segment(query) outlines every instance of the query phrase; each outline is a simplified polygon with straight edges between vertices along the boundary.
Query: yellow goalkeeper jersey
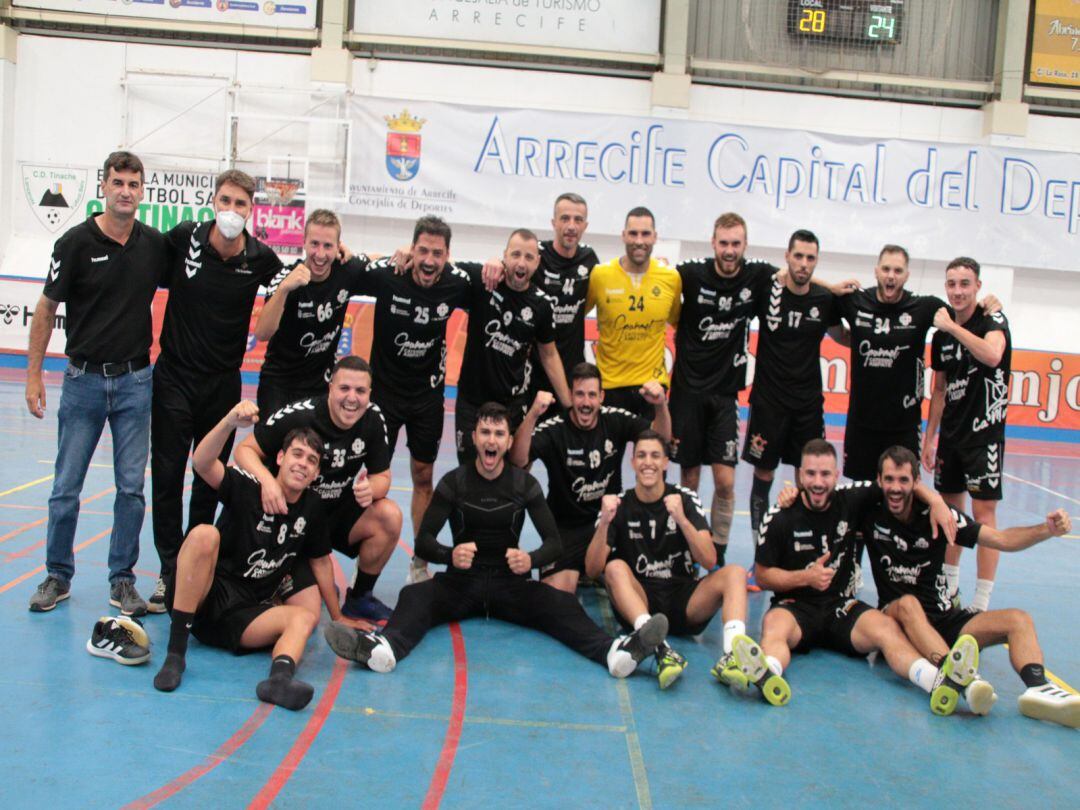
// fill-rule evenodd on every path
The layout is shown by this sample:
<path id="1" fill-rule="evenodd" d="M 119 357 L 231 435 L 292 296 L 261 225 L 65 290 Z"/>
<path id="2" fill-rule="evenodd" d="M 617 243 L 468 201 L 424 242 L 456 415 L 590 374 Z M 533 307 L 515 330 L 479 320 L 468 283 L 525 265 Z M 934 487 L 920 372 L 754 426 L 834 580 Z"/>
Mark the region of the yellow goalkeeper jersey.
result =
<path id="1" fill-rule="evenodd" d="M 637 281 L 623 269 L 618 258 L 593 268 L 590 275 L 586 306 L 586 313 L 595 305 L 599 337 L 595 353 L 604 389 L 640 385 L 655 379 L 668 386 L 669 378 L 665 361 L 665 325 L 677 323 L 681 304 L 681 277 L 675 269 L 651 259 L 647 270 Z"/>

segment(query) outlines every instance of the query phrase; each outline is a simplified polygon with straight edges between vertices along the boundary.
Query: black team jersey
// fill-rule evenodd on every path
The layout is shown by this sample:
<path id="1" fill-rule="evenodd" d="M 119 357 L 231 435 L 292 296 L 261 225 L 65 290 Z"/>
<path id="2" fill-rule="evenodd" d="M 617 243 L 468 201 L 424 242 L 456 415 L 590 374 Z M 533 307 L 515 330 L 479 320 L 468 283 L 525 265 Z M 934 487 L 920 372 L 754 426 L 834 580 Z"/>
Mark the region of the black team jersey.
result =
<path id="1" fill-rule="evenodd" d="M 185 222 L 170 230 L 165 237 L 173 254 L 167 280 L 169 295 L 160 341 L 163 357 L 190 370 L 211 374 L 240 369 L 247 346 L 252 309 L 259 288 L 269 285 L 283 265 L 271 249 L 249 234 L 245 235 L 246 247 L 236 256 L 224 261 L 208 241 L 213 221 L 201 223 Z"/>
<path id="2" fill-rule="evenodd" d="M 288 512 L 283 515 L 264 514 L 261 501 L 261 487 L 256 479 L 245 471 L 229 466 L 218 490 L 218 498 L 224 507 L 216 525 L 222 537 L 215 575 L 243 583 L 259 602 L 272 598 L 282 578 L 291 571 L 299 557 L 308 558 L 323 557 L 331 552 L 319 499 L 310 489 L 305 490 L 296 502 L 288 505 Z"/>
<path id="3" fill-rule="evenodd" d="M 927 613 L 934 614 L 951 611 L 952 604 L 943 567 L 948 543 L 940 531 L 937 539 L 932 538 L 929 508 L 917 501 L 913 503 L 911 523 L 899 522 L 883 505 L 869 513 L 861 527 L 879 597 L 879 606 L 884 606 L 906 594 L 912 594 L 918 599 Z M 959 546 L 975 548 L 981 526 L 968 516 L 950 507 L 958 526 L 956 542 Z"/>
<path id="4" fill-rule="evenodd" d="M 366 256 L 356 256 L 344 264 L 334 261 L 326 278 L 293 290 L 288 294 L 278 329 L 270 339 L 259 376 L 278 381 L 286 381 L 298 389 L 312 389 L 329 382 L 330 371 L 334 363 L 350 297 L 358 292 L 359 280 L 370 263 Z M 281 284 L 299 262 L 280 270 L 267 289 L 267 300 L 276 293 Z"/>
<path id="5" fill-rule="evenodd" d="M 149 358 L 152 338 L 151 304 L 168 263 L 168 253 L 163 235 L 136 220 L 125 244 L 121 245 L 103 233 L 92 216 L 69 230 L 55 242 L 43 291 L 50 300 L 65 303 L 66 354 L 72 358 L 96 363 L 119 362 Z"/>
<path id="6" fill-rule="evenodd" d="M 505 404 L 527 393 L 529 385 L 534 344 L 553 342 L 555 338 L 551 302 L 533 283 L 524 291 L 514 291 L 503 281 L 490 293 L 483 288 L 479 264 L 460 264 L 470 275 L 472 291 L 466 344 L 458 386 L 458 396 L 477 406 L 491 400 Z"/>
<path id="7" fill-rule="evenodd" d="M 286 435 L 296 427 L 312 427 L 324 441 L 324 446 L 319 475 L 310 487 L 325 504 L 335 503 L 340 499 L 352 497 L 352 487 L 357 474 L 364 468 L 370 476 L 389 469 L 390 455 L 384 418 L 377 405 L 370 404 L 364 414 L 351 428 L 343 430 L 335 425 L 331 418 L 328 405 L 328 396 L 300 400 L 288 405 L 256 424 L 254 432 L 255 441 L 265 455 L 267 468 L 275 474 L 277 469 L 276 458 Z"/>
<path id="8" fill-rule="evenodd" d="M 876 286 L 839 297 L 841 314 L 848 323 L 851 333 L 851 385 L 847 424 L 870 429 L 900 431 L 921 423 L 926 336 L 937 310 L 946 305 L 939 297 L 914 295 L 905 289 L 897 303 L 887 304 L 878 301 Z"/>
<path id="9" fill-rule="evenodd" d="M 820 343 L 829 328 L 839 323 L 838 298 L 824 288 L 811 284 L 806 295 L 796 295 L 774 278 L 766 295 L 758 302 L 759 332 L 751 402 L 766 401 L 782 408 L 793 410 L 805 407 L 820 408 L 823 402 L 820 363 Z"/>
<path id="10" fill-rule="evenodd" d="M 531 282 L 551 299 L 556 344 L 568 380 L 573 366 L 584 361 L 585 317 L 584 306 L 587 294 L 590 271 L 600 261 L 593 249 L 587 245 L 579 244 L 573 257 L 567 259 L 557 252 L 552 241 L 546 240 L 539 243 L 540 265 Z M 543 370 L 538 368 L 538 374 L 543 374 Z"/>
<path id="11" fill-rule="evenodd" d="M 824 592 L 808 586 L 773 594 L 772 605 L 783 599 L 794 599 L 814 603 L 855 597 L 859 571 L 858 560 L 860 552 L 856 536 L 863 518 L 881 501 L 881 491 L 876 485 L 868 482 L 837 485 L 827 509 L 816 511 L 806 506 L 801 493 L 795 504 L 788 508 L 772 507 L 762 521 L 755 557 L 755 563 L 788 571 L 806 570 L 827 551 L 831 555 L 824 565 L 836 571 L 829 587 Z"/>
<path id="12" fill-rule="evenodd" d="M 693 581 L 696 577 L 695 565 L 688 542 L 672 516 L 668 512 L 663 500 L 667 495 L 676 494 L 681 496 L 685 515 L 697 530 L 708 530 L 708 525 L 704 511 L 696 493 L 671 483 L 665 483 L 663 497 L 651 503 L 641 502 L 634 489 L 627 490 L 608 529 L 607 539 L 612 559 L 622 559 L 640 580 Z"/>
<path id="13" fill-rule="evenodd" d="M 1011 337 L 1007 319 L 999 312 L 989 316 L 981 306 L 976 306 L 973 316 L 961 326 L 982 339 L 992 332 L 1004 332 L 1005 348 L 1000 364 L 992 368 L 976 360 L 960 341 L 944 332 L 936 332 L 932 341 L 932 368 L 945 373 L 946 380 L 945 406 L 940 427 L 941 442 L 953 447 L 975 447 L 1004 442 L 1011 363 Z"/>
<path id="14" fill-rule="evenodd" d="M 467 308 L 470 300 L 470 277 L 463 271 L 448 263 L 435 284 L 428 288 L 417 285 L 410 272 L 396 274 L 390 260 L 380 260 L 369 265 L 359 282 L 359 292 L 376 297 L 371 355 L 373 385 L 379 392 L 401 400 L 408 400 L 429 392 L 437 392 L 441 397 L 444 386 L 446 366 L 446 325 L 455 308 Z"/>
<path id="15" fill-rule="evenodd" d="M 732 278 L 721 277 L 716 270 L 715 257 L 684 261 L 676 267 L 682 279 L 682 306 L 676 336 L 676 350 L 672 387 L 697 393 L 735 395 L 746 386 L 746 373 L 749 355 L 749 321 L 754 318 L 760 303 L 767 296 L 776 267 L 764 261 L 746 261 Z"/>
<path id="16" fill-rule="evenodd" d="M 530 444 L 529 461 L 540 460 L 548 472 L 548 491 L 547 502 L 560 527 L 590 525 L 595 524 L 602 495 L 621 493 L 621 468 L 626 444 L 635 440 L 639 434 L 651 425 L 647 420 L 622 409 L 601 406 L 595 426 L 589 430 L 579 429 L 569 417 L 560 415 L 547 419 L 535 428 Z"/>
<path id="17" fill-rule="evenodd" d="M 539 482 L 524 470 L 507 463 L 498 477 L 492 480 L 482 477 L 471 462 L 452 470 L 439 481 L 416 535 L 415 553 L 423 559 L 452 568 L 452 548 L 438 542 L 437 535 L 446 522 L 450 522 L 453 546 L 469 541 L 478 544 L 470 573 L 479 568 L 509 569 L 504 555 L 509 548 L 518 548 L 526 511 L 541 539 L 541 546 L 530 553 L 533 568 L 539 568 L 556 560 L 561 552 L 561 545 L 554 519 L 545 501 Z"/>

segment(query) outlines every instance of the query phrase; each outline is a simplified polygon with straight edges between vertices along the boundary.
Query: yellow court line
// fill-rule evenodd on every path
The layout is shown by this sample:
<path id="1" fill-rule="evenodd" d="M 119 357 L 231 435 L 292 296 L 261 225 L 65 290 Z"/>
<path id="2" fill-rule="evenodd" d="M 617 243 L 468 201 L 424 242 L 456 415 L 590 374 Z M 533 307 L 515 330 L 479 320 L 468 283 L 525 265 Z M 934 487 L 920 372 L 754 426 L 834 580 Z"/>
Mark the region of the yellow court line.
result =
<path id="1" fill-rule="evenodd" d="M 560 730 L 583 731 L 592 731 L 610 733 L 624 733 L 627 729 L 623 726 L 595 724 L 489 717 L 479 717 L 472 715 L 467 715 L 464 720 L 465 724 L 488 725 L 528 728 L 546 728 Z M 379 710 L 372 707 L 355 708 L 351 707 L 335 707 L 334 713 L 359 714 L 397 719 L 406 719 L 427 720 L 443 723 L 449 721 L 449 716 L 432 713 L 411 713 Z"/>
<path id="2" fill-rule="evenodd" d="M 53 479 L 54 475 L 51 474 L 4 491 L 0 492 L 0 497 L 6 496 L 24 490 Z"/>
<path id="3" fill-rule="evenodd" d="M 92 463 L 87 466 L 94 468 L 112 469 L 114 465 L 103 463 Z M 56 460 L 39 459 L 35 461 L 39 464 L 54 465 Z"/>

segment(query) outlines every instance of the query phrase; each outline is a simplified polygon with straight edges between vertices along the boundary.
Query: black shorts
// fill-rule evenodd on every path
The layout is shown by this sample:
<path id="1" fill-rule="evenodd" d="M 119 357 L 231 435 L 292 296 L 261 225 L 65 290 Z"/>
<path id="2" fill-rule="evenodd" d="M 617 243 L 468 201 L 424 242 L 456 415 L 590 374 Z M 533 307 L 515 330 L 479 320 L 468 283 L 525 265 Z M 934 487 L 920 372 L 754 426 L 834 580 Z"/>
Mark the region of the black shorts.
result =
<path id="1" fill-rule="evenodd" d="M 937 451 L 934 477 L 935 487 L 940 493 L 951 494 L 967 492 L 974 500 L 998 501 L 1002 499 L 1002 484 L 1004 453 L 1004 443 L 994 443 L 977 447 L 954 448 L 940 442 Z"/>
<path id="2" fill-rule="evenodd" d="M 834 600 L 815 603 L 799 600 L 780 599 L 772 608 L 784 608 L 793 615 L 802 633 L 802 637 L 795 649 L 796 652 L 805 652 L 818 647 L 824 647 L 849 655 L 859 657 L 863 655 L 852 645 L 851 636 L 860 615 L 873 608 L 860 600 L 849 598 L 839 598 Z"/>
<path id="3" fill-rule="evenodd" d="M 722 394 L 703 394 L 673 386 L 669 404 L 673 429 L 673 460 L 683 467 L 697 467 L 703 464 L 722 464 L 735 467 L 738 461 L 738 404 L 735 396 Z"/>
<path id="4" fill-rule="evenodd" d="M 952 610 L 942 613 L 928 613 L 926 618 L 943 639 L 948 647 L 952 647 L 964 628 L 979 612 L 968 608 L 953 608 Z"/>
<path id="5" fill-rule="evenodd" d="M 433 464 L 437 458 L 444 426 L 444 399 L 441 390 L 418 396 L 411 400 L 404 400 L 391 396 L 376 388 L 371 398 L 379 407 L 384 417 L 391 457 L 395 449 L 399 432 L 404 425 L 406 432 L 406 445 L 412 457 L 421 463 Z"/>
<path id="6" fill-rule="evenodd" d="M 348 539 L 350 533 L 357 520 L 365 513 L 365 507 L 361 507 L 356 501 L 351 490 L 347 490 L 346 495 L 335 503 L 326 504 L 327 527 L 332 548 L 354 559 L 358 557 L 360 545 L 356 544 L 350 545 Z"/>
<path id="7" fill-rule="evenodd" d="M 458 397 L 455 408 L 455 423 L 456 447 L 459 464 L 465 464 L 475 460 L 476 452 L 472 436 L 477 420 L 476 413 L 481 407 Z M 510 430 L 511 436 L 520 425 L 528 408 L 528 403 L 525 398 L 516 398 L 506 404 L 510 419 Z"/>
<path id="8" fill-rule="evenodd" d="M 638 579 L 646 594 L 649 613 L 662 613 L 667 617 L 669 624 L 669 633 L 673 635 L 697 635 L 703 632 L 711 619 L 698 623 L 691 624 L 687 617 L 688 603 L 701 581 L 681 579 L 671 580 Z"/>
<path id="9" fill-rule="evenodd" d="M 641 386 L 626 386 L 628 387 L 608 388 L 604 389 L 604 405 L 610 407 L 618 407 L 650 421 L 655 420 L 655 408 L 645 400 L 644 396 L 640 393 Z"/>
<path id="10" fill-rule="evenodd" d="M 274 595 L 274 603 L 281 603 L 311 586 L 317 586 L 317 581 L 315 577 L 308 558 L 298 557 L 292 567 L 292 570 L 283 577 Z"/>
<path id="11" fill-rule="evenodd" d="M 241 639 L 248 626 L 263 613 L 275 606 L 272 599 L 261 600 L 241 582 L 215 575 L 209 591 L 193 617 L 191 633 L 204 644 L 230 650 L 237 655 L 253 651 L 241 645 Z M 171 608 L 175 582 L 170 582 L 167 589 L 166 604 Z"/>
<path id="12" fill-rule="evenodd" d="M 581 526 L 560 526 L 559 530 L 562 547 L 562 551 L 559 559 L 543 567 L 540 572 L 542 578 L 563 570 L 572 570 L 585 574 L 585 557 L 588 547 L 595 532 L 595 528 L 591 523 Z"/>
<path id="13" fill-rule="evenodd" d="M 801 461 L 803 447 L 809 440 L 824 438 L 824 427 L 823 410 L 820 404 L 795 411 L 777 406 L 763 400 L 751 401 L 742 459 L 761 469 L 774 470 L 782 463 L 798 467 Z"/>
<path id="14" fill-rule="evenodd" d="M 314 386 L 294 385 L 283 379 L 260 377 L 257 392 L 257 403 L 262 421 L 286 405 L 301 399 L 321 396 L 327 393 L 328 383 L 320 383 Z"/>
<path id="15" fill-rule="evenodd" d="M 896 445 L 905 447 L 912 451 L 918 460 L 921 452 L 921 427 L 917 425 L 894 431 L 873 430 L 849 424 L 845 431 L 843 474 L 852 481 L 876 480 L 879 459 L 884 450 Z"/>

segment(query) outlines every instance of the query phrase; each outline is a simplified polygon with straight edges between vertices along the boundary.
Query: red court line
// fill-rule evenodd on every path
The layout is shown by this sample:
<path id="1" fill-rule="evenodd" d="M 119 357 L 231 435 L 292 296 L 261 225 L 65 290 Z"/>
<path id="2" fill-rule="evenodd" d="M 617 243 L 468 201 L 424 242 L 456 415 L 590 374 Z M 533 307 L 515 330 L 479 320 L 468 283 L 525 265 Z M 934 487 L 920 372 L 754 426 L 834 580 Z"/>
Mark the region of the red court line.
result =
<path id="1" fill-rule="evenodd" d="M 245 723 L 212 754 L 207 757 L 201 764 L 191 769 L 155 791 L 124 806 L 123 810 L 145 810 L 153 807 L 184 789 L 228 759 L 235 751 L 242 747 L 259 728 L 274 708 L 273 704 L 260 703 Z"/>
<path id="2" fill-rule="evenodd" d="M 43 564 L 23 574 L 0 587 L 0 594 L 1 594 L 39 573 L 45 570 L 46 566 Z M 103 537 L 111 533 L 112 527 L 110 527 L 80 544 L 75 546 L 74 551 L 78 552 L 101 539 Z"/>
<path id="3" fill-rule="evenodd" d="M 461 735 L 466 708 L 468 684 L 466 651 L 462 632 L 459 624 L 455 622 L 450 624 L 450 628 L 454 657 L 455 678 L 453 698 L 450 720 L 438 762 L 422 806 L 422 810 L 436 810 L 441 803 L 454 762 Z"/>
<path id="4" fill-rule="evenodd" d="M 12 531 L 0 536 L 0 544 L 20 534 L 33 528 L 47 523 L 48 518 L 46 517 L 27 523 Z M 80 506 L 85 505 L 110 493 L 115 491 L 115 487 L 110 487 L 85 499 L 80 502 Z"/>

